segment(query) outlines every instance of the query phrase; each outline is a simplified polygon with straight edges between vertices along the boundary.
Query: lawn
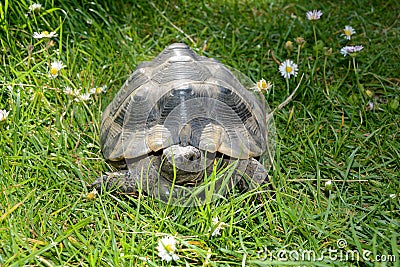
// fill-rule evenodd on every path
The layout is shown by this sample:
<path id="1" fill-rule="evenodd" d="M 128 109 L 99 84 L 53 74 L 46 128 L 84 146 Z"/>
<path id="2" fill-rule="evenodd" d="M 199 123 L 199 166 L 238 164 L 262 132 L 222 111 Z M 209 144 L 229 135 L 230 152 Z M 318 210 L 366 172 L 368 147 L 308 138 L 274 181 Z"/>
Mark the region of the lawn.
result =
<path id="1" fill-rule="evenodd" d="M 400 4 L 396 1 L 261 1 L 103 1 L 43 0 L 37 8 L 29 1 L 4 0 L 0 5 L 0 266 L 327 266 L 400 266 L 400 70 Z M 105 193 L 94 195 L 88 187 L 98 177 L 113 169 L 102 157 L 99 140 L 101 113 L 140 62 L 152 59 L 166 47 L 175 42 L 184 42 L 201 55 L 214 58 L 246 75 L 255 83 L 262 78 L 272 83 L 272 89 L 263 93 L 271 109 L 275 109 L 299 86 L 291 102 L 274 113 L 276 136 L 274 165 L 269 172 L 276 198 L 271 198 L 265 188 L 243 193 L 234 193 L 216 201 L 195 207 L 181 207 L 167 204 L 148 197 Z M 167 261 L 159 256 L 159 241 L 168 237 L 176 242 L 168 247 L 175 255 L 175 260 Z M 277 69 L 288 58 L 298 66 L 298 75 L 285 79 Z M 308 20 L 305 12 L 319 9 L 323 14 L 318 20 Z M 345 46 L 362 46 L 361 51 L 342 51 Z M 356 33 L 345 35 L 345 26 L 351 26 Z"/>

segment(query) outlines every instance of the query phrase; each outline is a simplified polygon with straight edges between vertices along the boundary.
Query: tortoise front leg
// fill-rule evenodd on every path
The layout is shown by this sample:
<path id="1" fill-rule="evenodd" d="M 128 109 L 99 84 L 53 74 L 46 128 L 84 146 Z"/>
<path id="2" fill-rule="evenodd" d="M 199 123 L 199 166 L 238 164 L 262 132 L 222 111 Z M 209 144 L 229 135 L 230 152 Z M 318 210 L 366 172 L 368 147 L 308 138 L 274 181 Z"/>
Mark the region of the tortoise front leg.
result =
<path id="1" fill-rule="evenodd" d="M 138 193 L 138 189 L 135 184 L 131 183 L 132 179 L 132 175 L 129 170 L 123 170 L 114 172 L 110 173 L 107 173 L 96 179 L 90 186 L 91 188 L 95 188 L 98 192 L 102 192 L 104 189 L 108 191 L 115 189 L 118 191 L 126 193 L 131 193 L 135 194 Z"/>
<path id="2" fill-rule="evenodd" d="M 241 178 L 237 178 L 238 184 L 238 188 L 241 190 L 248 191 L 269 183 L 268 172 L 262 164 L 254 158 L 251 158 L 247 160 L 240 160 L 240 165 L 244 167 L 237 169 L 237 175 L 241 175 Z M 240 171 L 245 168 L 244 172 Z"/>

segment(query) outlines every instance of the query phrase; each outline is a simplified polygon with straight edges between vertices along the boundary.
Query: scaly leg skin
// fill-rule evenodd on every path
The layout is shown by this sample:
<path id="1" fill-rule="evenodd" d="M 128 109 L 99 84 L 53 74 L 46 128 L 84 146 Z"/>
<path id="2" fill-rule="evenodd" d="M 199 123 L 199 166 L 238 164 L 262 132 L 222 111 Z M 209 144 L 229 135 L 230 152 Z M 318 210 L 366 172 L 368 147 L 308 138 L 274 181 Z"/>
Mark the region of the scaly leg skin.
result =
<path id="1" fill-rule="evenodd" d="M 265 184 L 269 183 L 268 172 L 262 164 L 252 157 L 251 159 L 247 160 L 241 160 L 241 165 L 244 165 L 245 169 L 243 172 L 243 168 L 239 168 L 236 173 L 242 178 L 237 178 L 238 183 L 237 185 L 240 190 L 247 191 L 254 189 Z M 268 189 L 273 189 L 270 185 Z"/>
<path id="2" fill-rule="evenodd" d="M 115 172 L 111 173 L 107 173 L 103 175 L 94 181 L 90 186 L 91 188 L 95 188 L 98 192 L 102 192 L 103 188 L 108 191 L 115 189 L 128 193 L 137 193 L 137 189 L 136 185 L 130 186 L 125 182 L 131 179 L 129 177 L 130 175 L 129 170 L 122 170 Z"/>

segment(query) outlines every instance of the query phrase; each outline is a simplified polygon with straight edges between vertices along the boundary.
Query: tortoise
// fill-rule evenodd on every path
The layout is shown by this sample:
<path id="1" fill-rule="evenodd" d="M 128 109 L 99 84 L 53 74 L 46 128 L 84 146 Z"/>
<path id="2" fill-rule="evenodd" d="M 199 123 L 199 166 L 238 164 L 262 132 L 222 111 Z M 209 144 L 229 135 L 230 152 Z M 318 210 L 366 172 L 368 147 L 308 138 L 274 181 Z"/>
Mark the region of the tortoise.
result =
<path id="1" fill-rule="evenodd" d="M 266 120 L 266 105 L 257 94 L 246 88 L 230 70 L 217 60 L 198 55 L 185 44 L 177 43 L 167 46 L 153 61 L 140 63 L 102 114 L 100 141 L 104 158 L 119 170 L 103 175 L 92 184 L 97 190 L 116 188 L 121 192 L 138 194 L 140 191 L 146 194 L 165 201 L 175 200 L 175 204 L 193 203 L 193 196 L 203 200 L 210 191 L 210 184 L 205 185 L 205 181 L 210 181 L 210 176 L 214 177 L 213 188 L 217 196 L 236 185 L 242 190 L 247 190 L 268 182 L 268 172 L 261 160 L 268 166 L 265 156 L 272 142 L 268 141 L 267 132 L 271 125 Z M 220 173 L 219 178 L 215 178 L 218 169 Z"/>

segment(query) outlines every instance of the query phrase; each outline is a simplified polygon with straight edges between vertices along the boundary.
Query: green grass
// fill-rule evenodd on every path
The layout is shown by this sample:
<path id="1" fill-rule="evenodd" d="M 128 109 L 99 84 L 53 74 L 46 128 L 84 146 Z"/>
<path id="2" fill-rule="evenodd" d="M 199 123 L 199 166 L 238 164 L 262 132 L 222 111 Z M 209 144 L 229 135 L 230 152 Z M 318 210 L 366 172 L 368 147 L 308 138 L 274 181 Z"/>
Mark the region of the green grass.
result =
<path id="1" fill-rule="evenodd" d="M 399 171 L 400 161 L 399 56 L 400 32 L 397 1 L 359 1 L 322 2 L 301 0 L 290 3 L 279 1 L 172 1 L 168 4 L 131 1 L 43 1 L 40 13 L 28 13 L 29 1 L 5 1 L 0 2 L 0 108 L 11 112 L 0 126 L 0 266 L 217 266 L 400 266 L 400 194 Z M 304 79 L 292 102 L 275 114 L 277 137 L 275 164 L 271 176 L 276 192 L 276 200 L 269 199 L 263 192 L 254 203 L 253 192 L 234 195 L 200 207 L 186 208 L 165 205 L 150 198 L 102 194 L 91 200 L 85 197 L 88 192 L 87 186 L 104 172 L 112 170 L 102 158 L 99 141 L 99 129 L 101 113 L 136 66 L 144 60 L 150 60 L 169 44 L 178 41 L 185 42 L 200 54 L 214 58 L 241 71 L 255 81 L 264 78 L 274 83 L 272 91 L 266 96 L 270 106 L 275 109 L 288 95 L 285 79 L 281 77 L 273 57 L 280 61 L 288 58 L 297 62 L 297 45 L 292 52 L 285 49 L 285 42 L 301 36 L 308 42 L 300 51 L 298 78 L 289 80 L 292 91 L 304 72 Z M 165 235 L 176 236 L 179 261 L 167 263 L 158 257 L 156 248 L 158 240 Z M 90 102 L 77 102 L 62 91 L 67 86 L 87 92 L 91 87 L 107 85 L 107 92 L 92 98 Z M 363 45 L 364 49 L 356 56 L 357 72 L 353 68 L 351 57 L 343 57 L 338 51 L 348 44 Z M 317 60 L 312 23 L 305 18 L 305 11 L 321 9 L 324 16 L 315 24 L 319 50 Z M 316 261 L 295 261 L 295 255 L 306 249 L 326 258 Z M 48 64 L 57 59 L 66 66 L 54 80 L 48 77 Z M 369 260 L 353 260 L 339 257 L 348 250 L 362 254 L 366 250 L 370 251 Z M 226 224 L 220 236 L 210 236 L 213 229 L 212 218 L 217 217 Z M 349 42 L 339 35 L 345 25 L 351 25 L 357 32 Z M 50 39 L 32 39 L 33 32 L 56 31 L 58 37 Z M 382 255 L 394 255 L 385 262 L 372 261 Z M 338 260 L 331 260 L 327 253 L 336 248 Z M 346 248 L 339 249 L 336 242 L 341 239 L 347 240 Z M 325 58 L 323 47 L 332 48 L 334 52 Z M 332 191 L 326 190 L 324 183 L 332 179 Z M 375 104 L 373 110 L 366 109 L 369 101 Z M 293 254 L 280 255 L 288 260 L 277 257 L 284 250 Z"/>

